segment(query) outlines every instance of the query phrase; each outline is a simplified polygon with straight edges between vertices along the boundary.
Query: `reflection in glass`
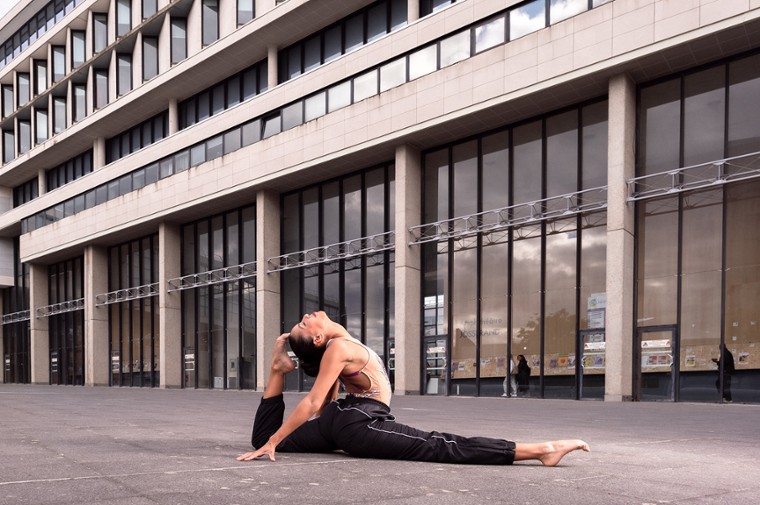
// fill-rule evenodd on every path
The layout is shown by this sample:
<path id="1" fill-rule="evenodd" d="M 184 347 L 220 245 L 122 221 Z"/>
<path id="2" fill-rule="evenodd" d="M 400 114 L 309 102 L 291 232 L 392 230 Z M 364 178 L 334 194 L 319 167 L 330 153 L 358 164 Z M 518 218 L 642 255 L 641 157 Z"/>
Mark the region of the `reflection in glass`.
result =
<path id="1" fill-rule="evenodd" d="M 550 23 L 553 24 L 583 12 L 588 9 L 588 0 L 551 0 L 550 7 Z"/>
<path id="2" fill-rule="evenodd" d="M 503 15 L 482 24 L 475 28 L 475 52 L 478 53 L 504 43 L 506 39 L 505 17 Z"/>
<path id="3" fill-rule="evenodd" d="M 760 85 L 760 54 L 729 63 L 728 112 L 728 129 L 727 156 L 730 157 L 760 151 L 760 122 L 756 121 L 760 114 L 760 102 L 757 98 L 757 90 Z"/>
<path id="4" fill-rule="evenodd" d="M 508 319 L 509 300 L 508 295 L 508 272 L 509 268 L 508 253 L 508 243 L 505 239 L 497 243 L 497 237 L 492 237 L 493 240 L 484 238 L 485 245 L 481 248 L 480 298 L 480 378 L 498 378 L 487 390 L 485 382 L 481 382 L 481 395 L 499 396 L 504 393 L 503 387 L 503 379 L 508 374 L 509 364 L 507 357 Z"/>
<path id="5" fill-rule="evenodd" d="M 346 81 L 336 85 L 328 89 L 328 111 L 331 112 L 347 106 L 351 104 L 351 81 Z"/>
<path id="6" fill-rule="evenodd" d="M 637 175 L 648 175 L 680 167 L 679 153 L 680 149 L 680 79 L 673 79 L 668 81 L 642 89 L 640 103 L 640 131 L 639 135 L 640 149 L 638 171 Z"/>
<path id="7" fill-rule="evenodd" d="M 476 354 L 478 341 L 477 324 L 477 277 L 472 274 L 477 271 L 477 249 L 466 249 L 457 251 L 453 255 L 453 273 L 451 299 L 452 303 L 451 364 L 451 378 L 453 382 L 451 394 L 475 394 L 474 382 L 461 383 L 457 379 L 475 379 L 477 370 Z"/>
<path id="8" fill-rule="evenodd" d="M 380 92 L 382 92 L 405 83 L 406 81 L 406 58 L 400 58 L 380 67 Z"/>
<path id="9" fill-rule="evenodd" d="M 640 202 L 638 209 L 639 232 L 637 238 L 638 260 L 637 267 L 638 291 L 637 316 L 638 326 L 650 326 L 672 324 L 676 323 L 677 282 L 678 276 L 678 197 L 665 199 Z"/>
<path id="10" fill-rule="evenodd" d="M 437 70 L 437 45 L 431 45 L 409 54 L 409 80 L 413 80 Z"/>
<path id="11" fill-rule="evenodd" d="M 582 184 L 581 189 L 600 187 L 607 184 L 607 148 L 608 128 L 607 113 L 608 102 L 604 100 L 584 107 L 581 112 L 582 122 Z"/>
<path id="12" fill-rule="evenodd" d="M 725 67 L 721 66 L 705 70 L 685 77 L 684 82 L 684 111 L 683 166 L 690 166 L 723 158 L 724 146 L 725 116 Z"/>
<path id="13" fill-rule="evenodd" d="M 541 172 L 542 160 L 542 131 L 541 120 L 513 128 L 513 204 L 521 204 L 541 199 L 542 176 Z"/>
<path id="14" fill-rule="evenodd" d="M 543 28 L 546 26 L 545 0 L 534 0 L 509 12 L 510 28 L 510 41 Z"/>
<path id="15" fill-rule="evenodd" d="M 541 240 L 539 236 L 527 239 L 517 240 L 513 243 L 512 271 L 512 332 L 511 351 L 513 356 L 524 355 L 528 364 L 531 368 L 531 374 L 530 385 L 527 390 L 520 390 L 517 395 L 530 396 L 537 394 L 534 390 L 537 385 L 541 362 L 540 349 L 541 325 L 540 317 L 541 285 Z"/>
<path id="16" fill-rule="evenodd" d="M 377 70 L 374 70 L 358 76 L 353 79 L 354 87 L 354 103 L 358 102 L 378 93 L 378 77 Z"/>
<path id="17" fill-rule="evenodd" d="M 463 60 L 470 57 L 471 53 L 470 48 L 470 31 L 466 30 L 441 40 L 440 45 L 440 67 L 443 68 Z"/>
<path id="18" fill-rule="evenodd" d="M 552 197 L 577 191 L 578 147 L 578 114 L 576 109 L 549 117 L 546 121 L 546 197 Z"/>

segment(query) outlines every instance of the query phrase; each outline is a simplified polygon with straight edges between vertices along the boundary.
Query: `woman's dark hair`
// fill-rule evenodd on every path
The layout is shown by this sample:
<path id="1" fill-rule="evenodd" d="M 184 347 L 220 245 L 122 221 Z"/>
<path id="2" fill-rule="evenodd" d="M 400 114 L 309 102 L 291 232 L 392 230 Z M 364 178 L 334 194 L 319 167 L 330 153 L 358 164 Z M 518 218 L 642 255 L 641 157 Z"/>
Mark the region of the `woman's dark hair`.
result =
<path id="1" fill-rule="evenodd" d="M 297 337 L 292 335 L 288 338 L 291 349 L 299 361 L 299 366 L 305 374 L 315 378 L 319 371 L 321 359 L 327 347 L 318 347 L 314 345 L 313 339 Z"/>

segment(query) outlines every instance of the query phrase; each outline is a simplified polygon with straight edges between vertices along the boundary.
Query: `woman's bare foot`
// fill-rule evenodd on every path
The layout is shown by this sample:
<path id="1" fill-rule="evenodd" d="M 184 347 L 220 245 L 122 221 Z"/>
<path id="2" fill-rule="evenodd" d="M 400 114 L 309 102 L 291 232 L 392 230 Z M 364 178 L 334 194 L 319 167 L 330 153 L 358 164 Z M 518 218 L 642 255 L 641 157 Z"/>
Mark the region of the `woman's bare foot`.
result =
<path id="1" fill-rule="evenodd" d="M 576 440 L 560 440 L 546 443 L 547 447 L 546 450 L 547 452 L 538 458 L 544 466 L 556 466 L 564 456 L 570 452 L 581 449 L 586 452 L 590 451 L 588 444 L 582 440 L 574 439 Z"/>
<path id="2" fill-rule="evenodd" d="M 532 460 L 539 460 L 545 466 L 556 466 L 564 456 L 570 452 L 581 449 L 587 452 L 590 450 L 588 444 L 582 440 L 573 439 L 539 443 L 517 443 L 515 449 L 515 461 Z"/>
<path id="3" fill-rule="evenodd" d="M 276 339 L 272 357 L 271 370 L 286 374 L 295 369 L 296 365 L 287 352 L 287 340 L 290 334 L 286 333 L 283 333 Z"/>

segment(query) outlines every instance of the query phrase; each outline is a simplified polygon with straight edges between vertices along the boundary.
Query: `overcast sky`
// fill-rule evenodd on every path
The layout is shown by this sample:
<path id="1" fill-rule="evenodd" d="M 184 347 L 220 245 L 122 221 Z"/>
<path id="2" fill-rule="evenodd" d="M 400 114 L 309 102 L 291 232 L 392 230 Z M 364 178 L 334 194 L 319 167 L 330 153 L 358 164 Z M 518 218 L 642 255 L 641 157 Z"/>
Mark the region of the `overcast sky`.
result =
<path id="1" fill-rule="evenodd" d="M 0 18 L 6 14 L 12 7 L 20 1 L 21 0 L 0 0 Z"/>

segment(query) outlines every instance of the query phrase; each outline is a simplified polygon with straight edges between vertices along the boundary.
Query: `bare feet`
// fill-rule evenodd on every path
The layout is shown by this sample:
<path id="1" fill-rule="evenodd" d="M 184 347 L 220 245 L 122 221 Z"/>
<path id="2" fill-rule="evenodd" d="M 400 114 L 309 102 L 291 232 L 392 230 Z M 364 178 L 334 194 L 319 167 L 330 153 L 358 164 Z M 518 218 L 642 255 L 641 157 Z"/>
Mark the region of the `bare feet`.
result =
<path id="1" fill-rule="evenodd" d="M 560 440 L 546 443 L 547 447 L 547 452 L 538 458 L 544 466 L 556 466 L 564 456 L 570 452 L 581 449 L 586 452 L 590 451 L 588 444 L 582 440 L 575 439 L 577 440 Z"/>
<path id="2" fill-rule="evenodd" d="M 590 451 L 588 444 L 582 440 L 573 439 L 539 443 L 517 443 L 515 449 L 515 461 L 530 460 L 539 460 L 545 466 L 556 466 L 564 456 L 570 452 L 577 450 Z"/>
<path id="3" fill-rule="evenodd" d="M 276 339 L 273 351 L 271 367 L 272 371 L 277 371 L 286 374 L 295 369 L 296 364 L 290 357 L 287 352 L 287 340 L 289 336 L 289 333 L 283 333 Z"/>

